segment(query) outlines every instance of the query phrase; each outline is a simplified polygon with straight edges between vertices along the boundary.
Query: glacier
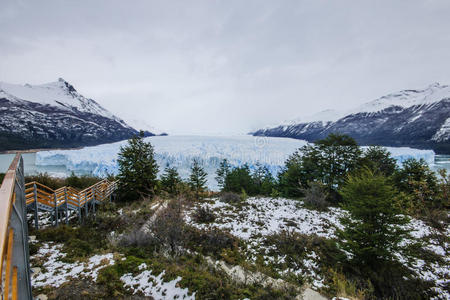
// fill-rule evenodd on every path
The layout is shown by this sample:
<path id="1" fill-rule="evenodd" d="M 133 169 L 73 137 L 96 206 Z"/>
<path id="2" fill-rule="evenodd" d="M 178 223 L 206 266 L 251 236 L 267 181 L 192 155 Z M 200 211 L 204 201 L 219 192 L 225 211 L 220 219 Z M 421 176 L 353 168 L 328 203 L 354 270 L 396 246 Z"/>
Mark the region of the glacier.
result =
<path id="1" fill-rule="evenodd" d="M 215 173 L 222 159 L 226 158 L 233 167 L 248 164 L 252 170 L 259 164 L 267 167 L 274 176 L 281 170 L 285 161 L 295 150 L 307 144 L 307 141 L 286 138 L 264 137 L 255 137 L 247 135 L 240 136 L 154 136 L 143 139 L 154 146 L 156 159 L 160 167 L 160 175 L 167 164 L 177 168 L 182 178 L 188 178 L 190 171 L 190 167 L 194 158 L 199 158 L 208 174 L 208 187 L 213 190 L 217 190 L 217 184 L 215 178 Z M 35 163 L 39 168 L 62 166 L 67 170 L 67 174 L 73 173 L 78 174 L 90 174 L 103 177 L 109 174 L 116 175 L 118 171 L 117 156 L 121 147 L 126 145 L 127 141 L 115 142 L 117 143 L 106 144 L 73 150 L 54 150 L 37 152 Z M 419 150 L 406 147 L 386 147 L 399 164 L 409 158 L 424 158 L 430 165 L 434 163 L 435 152 L 431 150 Z"/>

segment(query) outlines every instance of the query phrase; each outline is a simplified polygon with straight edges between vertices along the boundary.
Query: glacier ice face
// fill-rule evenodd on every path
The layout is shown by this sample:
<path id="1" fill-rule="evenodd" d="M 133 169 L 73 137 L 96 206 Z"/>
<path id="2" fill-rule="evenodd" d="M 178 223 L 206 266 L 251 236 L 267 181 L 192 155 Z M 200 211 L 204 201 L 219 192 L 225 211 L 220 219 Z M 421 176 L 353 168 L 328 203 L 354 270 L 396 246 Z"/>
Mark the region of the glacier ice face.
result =
<path id="1" fill-rule="evenodd" d="M 258 163 L 267 167 L 275 175 L 279 172 L 288 156 L 300 147 L 307 144 L 307 141 L 284 138 L 241 136 L 222 137 L 208 136 L 156 136 L 146 138 L 154 147 L 161 173 L 167 164 L 177 168 L 182 178 L 188 178 L 193 158 L 200 158 L 208 174 L 208 186 L 212 189 L 216 189 L 215 173 L 222 159 L 227 158 L 231 166 L 241 166 L 247 163 L 252 169 Z M 41 167 L 46 166 L 65 166 L 68 172 L 74 172 L 78 174 L 92 174 L 98 176 L 104 176 L 108 174 L 118 174 L 117 155 L 121 147 L 127 144 L 127 140 L 115 143 L 106 144 L 74 150 L 61 150 L 41 151 L 36 154 L 36 165 Z M 430 150 L 418 150 L 405 147 L 399 148 L 387 148 L 399 163 L 408 158 L 423 158 L 431 165 L 434 161 L 434 152 Z"/>
<path id="2" fill-rule="evenodd" d="M 160 167 L 160 174 L 166 165 L 177 167 L 182 178 L 187 178 L 190 172 L 190 167 L 194 158 L 200 158 L 208 174 L 208 186 L 213 189 L 217 187 L 215 179 L 215 172 L 222 159 L 227 158 L 231 166 L 240 166 L 246 163 L 252 168 L 258 163 L 267 166 L 273 174 L 278 173 L 288 156 L 301 146 L 305 145 L 306 141 L 291 139 L 244 136 L 224 137 L 202 136 L 155 136 L 146 138 L 154 147 L 157 161 Z M 127 140 L 115 143 L 106 144 L 74 150 L 61 150 L 41 151 L 36 154 L 36 166 L 66 166 L 68 173 L 73 172 L 80 174 L 91 174 L 99 176 L 104 176 L 108 174 L 118 174 L 117 155 L 121 147 L 127 144 Z"/>

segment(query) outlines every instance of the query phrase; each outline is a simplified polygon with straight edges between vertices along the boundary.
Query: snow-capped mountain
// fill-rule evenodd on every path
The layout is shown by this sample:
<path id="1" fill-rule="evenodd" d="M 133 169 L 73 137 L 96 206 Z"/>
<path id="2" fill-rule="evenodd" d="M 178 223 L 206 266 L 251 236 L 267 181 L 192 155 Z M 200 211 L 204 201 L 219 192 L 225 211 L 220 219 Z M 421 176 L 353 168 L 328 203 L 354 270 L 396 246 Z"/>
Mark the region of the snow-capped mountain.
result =
<path id="1" fill-rule="evenodd" d="M 63 147 L 75 147 L 113 142 L 129 138 L 139 132 L 94 101 L 79 94 L 72 85 L 60 77 L 59 81 L 40 85 L 19 85 L 0 82 L 0 150 Z M 147 131 L 146 136 L 154 135 Z"/>
<path id="2" fill-rule="evenodd" d="M 325 137 L 331 133 L 341 133 L 350 135 L 363 145 L 406 146 L 417 148 L 432 148 L 438 153 L 450 153 L 450 86 L 435 83 L 424 89 L 418 90 L 405 90 L 387 95 L 364 104 L 352 110 L 342 112 L 329 110 L 319 113 L 308 118 L 301 119 L 275 127 L 262 129 L 251 134 L 259 136 L 287 137 L 314 141 Z"/>

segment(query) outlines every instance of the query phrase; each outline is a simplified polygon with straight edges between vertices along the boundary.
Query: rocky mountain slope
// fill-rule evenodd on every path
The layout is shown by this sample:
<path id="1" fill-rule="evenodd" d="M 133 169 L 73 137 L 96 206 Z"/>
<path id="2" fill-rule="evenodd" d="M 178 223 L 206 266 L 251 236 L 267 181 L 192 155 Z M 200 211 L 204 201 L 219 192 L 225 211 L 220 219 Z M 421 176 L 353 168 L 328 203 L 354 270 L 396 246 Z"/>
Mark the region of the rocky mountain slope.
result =
<path id="1" fill-rule="evenodd" d="M 256 136 L 288 137 L 307 140 L 312 142 L 325 137 L 331 133 L 341 133 L 350 135 L 363 145 L 406 146 L 417 148 L 425 148 L 432 149 L 439 153 L 450 154 L 450 86 L 435 83 L 422 90 L 405 90 L 387 95 L 367 103 L 350 111 L 342 112 L 328 110 L 306 119 L 294 121 L 290 123 L 271 128 L 261 129 L 251 133 Z"/>
<path id="2" fill-rule="evenodd" d="M 19 85 L 0 82 L 0 151 L 14 149 L 25 149 L 66 147 L 76 147 L 114 142 L 128 138 L 139 132 L 133 128 L 91 99 L 86 98 L 77 92 L 74 87 L 61 78 L 56 82 L 39 85 Z M 155 134 L 146 132 L 147 137 Z"/>

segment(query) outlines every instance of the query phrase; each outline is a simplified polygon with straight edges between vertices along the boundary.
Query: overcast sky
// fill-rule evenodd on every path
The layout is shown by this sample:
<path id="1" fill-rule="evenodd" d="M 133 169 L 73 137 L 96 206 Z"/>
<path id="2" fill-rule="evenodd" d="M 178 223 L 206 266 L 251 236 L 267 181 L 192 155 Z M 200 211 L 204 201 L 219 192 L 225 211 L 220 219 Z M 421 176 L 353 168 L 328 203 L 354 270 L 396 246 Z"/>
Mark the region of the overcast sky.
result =
<path id="1" fill-rule="evenodd" d="M 261 1 L 226 0 L 220 1 L 135 1 L 87 0 L 83 1 L 41 0 L 19 1 L 1 0 L 0 5 L 0 81 L 36 84 L 55 81 L 62 76 L 85 96 L 92 98 L 120 117 L 141 119 L 172 134 L 216 134 L 245 133 L 253 129 L 308 115 L 326 109 L 346 109 L 394 91 L 411 88 L 423 88 L 434 82 L 450 84 L 450 0 L 365 1 L 359 0 L 319 1 Z"/>

